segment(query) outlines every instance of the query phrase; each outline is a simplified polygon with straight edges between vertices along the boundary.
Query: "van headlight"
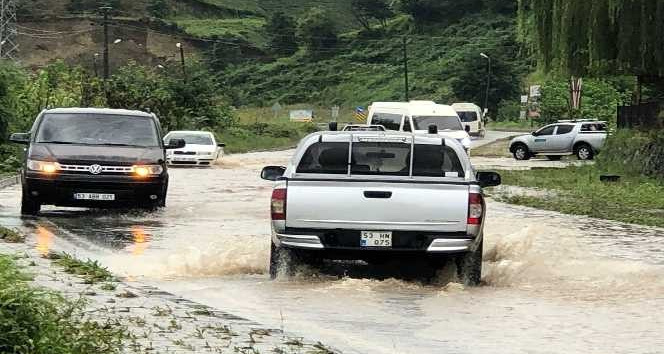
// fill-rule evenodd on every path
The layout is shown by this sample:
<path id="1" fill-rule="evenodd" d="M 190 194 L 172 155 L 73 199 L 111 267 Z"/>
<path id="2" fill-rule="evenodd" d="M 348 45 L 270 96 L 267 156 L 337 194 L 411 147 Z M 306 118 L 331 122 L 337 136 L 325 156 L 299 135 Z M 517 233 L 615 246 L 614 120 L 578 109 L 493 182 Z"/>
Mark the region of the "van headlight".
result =
<path id="1" fill-rule="evenodd" d="M 164 170 L 161 165 L 136 165 L 132 167 L 132 174 L 138 177 L 142 177 L 157 176 L 162 174 Z"/>
<path id="2" fill-rule="evenodd" d="M 49 162 L 45 161 L 33 160 L 27 159 L 27 169 L 31 171 L 36 171 L 41 172 L 45 174 L 53 174 L 61 169 L 60 164 L 56 162 Z"/>

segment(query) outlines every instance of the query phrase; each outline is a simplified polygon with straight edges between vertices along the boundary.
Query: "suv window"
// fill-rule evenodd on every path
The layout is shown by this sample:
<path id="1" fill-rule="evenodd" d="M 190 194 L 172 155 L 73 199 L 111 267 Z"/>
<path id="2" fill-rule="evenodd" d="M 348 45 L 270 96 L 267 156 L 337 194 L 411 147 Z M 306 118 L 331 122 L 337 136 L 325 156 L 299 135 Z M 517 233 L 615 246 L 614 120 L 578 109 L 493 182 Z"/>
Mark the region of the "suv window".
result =
<path id="1" fill-rule="evenodd" d="M 594 123 L 590 124 L 583 124 L 581 128 L 582 133 L 583 132 L 603 132 L 607 131 L 607 128 L 605 123 Z"/>
<path id="2" fill-rule="evenodd" d="M 392 130 L 397 131 L 401 128 L 401 124 L 403 116 L 402 114 L 386 113 L 377 112 L 373 114 L 373 115 L 371 124 L 376 125 L 382 125 L 388 130 Z"/>
<path id="3" fill-rule="evenodd" d="M 37 143 L 71 144 L 88 145 L 105 145 L 109 146 L 118 145 L 149 147 L 159 147 L 159 139 L 156 126 L 152 118 L 141 116 L 131 116 L 107 114 L 73 113 L 52 113 L 43 116 L 39 126 L 36 138 Z"/>
<path id="4" fill-rule="evenodd" d="M 553 135 L 553 134 L 555 127 L 556 126 L 548 126 L 550 127 L 546 127 L 537 132 L 537 135 L 540 136 L 548 136 Z"/>
<path id="5" fill-rule="evenodd" d="M 348 168 L 349 144 L 345 142 L 329 142 L 327 143 L 317 143 L 310 146 L 303 156 L 297 169 L 297 173 L 337 174 L 347 174 Z"/>
<path id="6" fill-rule="evenodd" d="M 562 135 L 567 134 L 573 131 L 574 127 L 573 125 L 559 125 L 557 131 L 556 135 Z"/>

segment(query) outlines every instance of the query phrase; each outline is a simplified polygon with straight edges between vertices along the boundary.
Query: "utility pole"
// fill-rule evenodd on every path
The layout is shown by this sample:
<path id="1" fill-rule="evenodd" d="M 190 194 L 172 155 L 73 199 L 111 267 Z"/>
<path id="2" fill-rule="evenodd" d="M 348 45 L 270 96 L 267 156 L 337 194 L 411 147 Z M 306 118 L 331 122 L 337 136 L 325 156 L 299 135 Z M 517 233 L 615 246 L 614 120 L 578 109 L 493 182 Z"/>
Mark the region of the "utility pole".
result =
<path id="1" fill-rule="evenodd" d="M 93 68 L 95 76 L 95 78 L 97 78 L 99 77 L 98 68 L 98 61 L 99 53 L 95 53 L 93 57 Z"/>
<path id="2" fill-rule="evenodd" d="M 186 67 L 185 62 L 184 48 L 182 44 L 182 43 L 179 42 L 175 45 L 179 48 L 180 54 L 181 64 L 183 77 L 186 82 L 187 79 Z"/>
<path id="3" fill-rule="evenodd" d="M 7 59 L 14 60 L 14 55 L 18 50 L 18 45 L 16 39 L 17 34 L 16 23 L 16 0 L 0 0 L 0 59 Z"/>
<path id="4" fill-rule="evenodd" d="M 104 18 L 103 21 L 104 43 L 103 58 L 103 67 L 104 65 L 103 72 L 104 76 L 103 76 L 105 83 L 109 79 L 110 75 L 109 50 L 109 33 L 108 29 L 109 19 L 109 12 L 112 8 L 108 6 L 100 7 L 100 9 L 103 13 Z"/>
<path id="5" fill-rule="evenodd" d="M 488 108 L 491 83 L 492 71 L 492 61 L 491 57 L 484 53 L 480 53 L 480 56 L 488 60 L 488 67 L 487 80 L 485 97 L 484 110 L 487 110 Z"/>
<path id="6" fill-rule="evenodd" d="M 404 72 L 405 94 L 405 101 L 408 102 L 410 101 L 409 88 L 409 75 L 408 66 L 407 37 L 403 36 L 403 60 Z"/>

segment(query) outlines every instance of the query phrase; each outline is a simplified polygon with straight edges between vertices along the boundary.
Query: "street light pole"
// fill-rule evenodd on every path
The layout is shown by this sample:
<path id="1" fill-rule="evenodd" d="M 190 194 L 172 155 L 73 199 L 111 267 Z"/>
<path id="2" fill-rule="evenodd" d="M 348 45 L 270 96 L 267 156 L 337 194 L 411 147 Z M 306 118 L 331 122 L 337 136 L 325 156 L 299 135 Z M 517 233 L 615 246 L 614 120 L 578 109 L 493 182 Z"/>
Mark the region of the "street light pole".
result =
<path id="1" fill-rule="evenodd" d="M 179 49 L 180 51 L 180 55 L 182 70 L 184 80 L 186 81 L 187 78 L 185 61 L 184 48 L 182 44 L 178 42 L 176 45 Z"/>
<path id="2" fill-rule="evenodd" d="M 488 104 L 491 84 L 492 70 L 492 61 L 491 57 L 484 53 L 480 53 L 480 56 L 488 60 L 488 69 L 487 80 L 485 97 L 484 110 L 488 110 Z"/>
<path id="3" fill-rule="evenodd" d="M 407 102 L 410 100 L 409 83 L 408 57 L 408 46 L 407 37 L 403 36 L 403 67 L 404 71 L 405 101 Z"/>

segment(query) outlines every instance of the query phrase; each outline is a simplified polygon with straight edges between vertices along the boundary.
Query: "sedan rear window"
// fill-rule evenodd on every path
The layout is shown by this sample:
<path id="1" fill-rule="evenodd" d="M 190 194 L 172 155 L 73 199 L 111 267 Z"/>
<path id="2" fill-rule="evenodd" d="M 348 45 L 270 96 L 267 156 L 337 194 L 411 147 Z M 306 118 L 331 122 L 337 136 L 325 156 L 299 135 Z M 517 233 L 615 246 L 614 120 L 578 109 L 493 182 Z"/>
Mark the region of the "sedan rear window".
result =
<path id="1" fill-rule="evenodd" d="M 411 144 L 396 142 L 359 142 L 353 144 L 350 169 L 351 175 L 394 176 L 409 176 L 411 169 Z M 440 145 L 415 145 L 412 161 L 412 168 L 413 176 L 426 177 L 461 177 L 466 176 L 460 160 L 453 148 Z M 334 174 L 348 174 L 349 143 L 331 142 L 329 143 L 316 143 L 307 149 L 297 169 L 297 173 Z"/>

